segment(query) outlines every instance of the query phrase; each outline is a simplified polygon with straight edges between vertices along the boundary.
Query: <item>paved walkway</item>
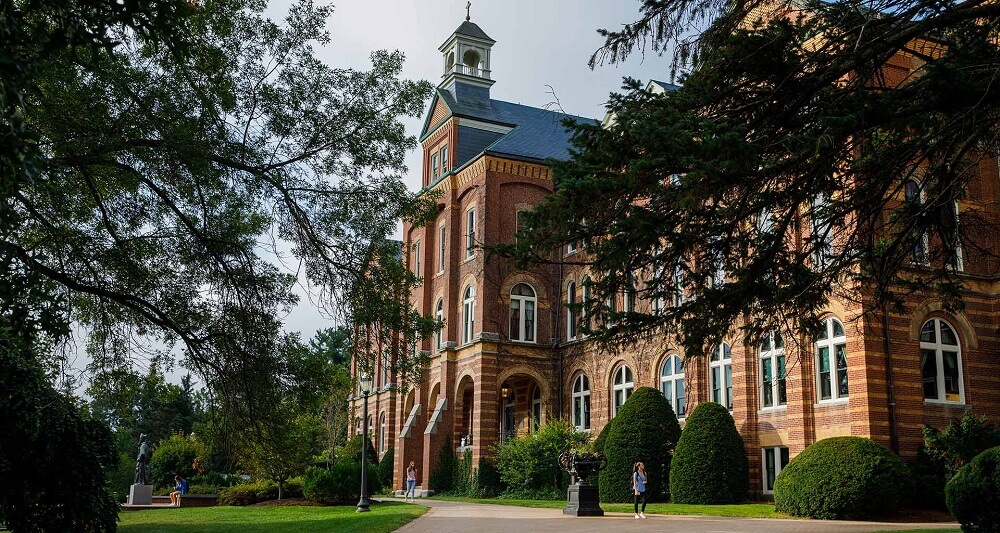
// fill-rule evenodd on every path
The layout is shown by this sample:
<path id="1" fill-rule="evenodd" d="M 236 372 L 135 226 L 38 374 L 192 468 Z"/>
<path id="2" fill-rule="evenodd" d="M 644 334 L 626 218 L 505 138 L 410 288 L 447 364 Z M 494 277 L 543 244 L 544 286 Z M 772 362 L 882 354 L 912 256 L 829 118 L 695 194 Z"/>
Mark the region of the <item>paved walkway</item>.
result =
<path id="1" fill-rule="evenodd" d="M 689 533 L 727 533 L 734 532 L 765 533 L 783 533 L 814 532 L 819 533 L 888 531 L 893 530 L 958 528 L 957 524 L 909 524 L 833 521 L 728 518 L 699 516 L 651 515 L 645 520 L 635 520 L 631 514 L 607 513 L 605 517 L 587 518 L 563 516 L 561 509 L 543 509 L 498 505 L 478 504 L 418 499 L 418 503 L 431 507 L 426 514 L 399 529 L 399 533 L 524 533 L 538 531 L 564 531 L 613 533 L 617 532 L 670 531 Z"/>

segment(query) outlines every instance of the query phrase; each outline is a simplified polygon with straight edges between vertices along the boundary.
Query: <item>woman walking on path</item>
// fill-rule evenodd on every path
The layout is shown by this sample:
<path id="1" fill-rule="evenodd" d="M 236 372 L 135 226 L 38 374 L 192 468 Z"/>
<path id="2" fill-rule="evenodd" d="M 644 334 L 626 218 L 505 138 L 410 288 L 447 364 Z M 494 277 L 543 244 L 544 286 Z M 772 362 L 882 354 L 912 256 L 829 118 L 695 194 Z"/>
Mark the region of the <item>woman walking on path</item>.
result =
<path id="1" fill-rule="evenodd" d="M 646 506 L 646 481 L 647 479 L 643 462 L 636 462 L 633 468 L 632 481 L 632 486 L 634 494 L 634 501 L 635 519 L 645 519 L 644 511 Z M 642 502 L 642 507 L 640 512 L 639 505 L 639 500 L 641 496 Z"/>
<path id="2" fill-rule="evenodd" d="M 404 501 L 415 501 L 415 495 L 416 473 L 415 462 L 411 460 L 406 472 L 406 481 L 407 487 L 406 492 L 404 495 Z"/>

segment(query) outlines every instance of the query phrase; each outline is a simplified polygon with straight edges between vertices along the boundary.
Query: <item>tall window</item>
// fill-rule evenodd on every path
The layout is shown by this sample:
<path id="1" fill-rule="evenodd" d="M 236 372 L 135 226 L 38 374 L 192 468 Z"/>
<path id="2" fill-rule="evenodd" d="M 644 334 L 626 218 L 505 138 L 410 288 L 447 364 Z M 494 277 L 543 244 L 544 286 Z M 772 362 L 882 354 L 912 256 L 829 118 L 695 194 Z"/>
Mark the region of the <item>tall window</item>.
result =
<path id="1" fill-rule="evenodd" d="M 515 243 L 519 241 L 520 236 L 522 232 L 524 232 L 527 224 L 526 219 L 528 212 L 527 210 L 518 210 L 515 215 L 515 220 L 514 239 Z"/>
<path id="2" fill-rule="evenodd" d="M 577 335 L 577 327 L 578 323 L 577 310 L 575 306 L 577 303 L 577 288 L 575 282 L 570 282 L 567 286 L 567 339 L 570 340 L 576 339 Z"/>
<path id="3" fill-rule="evenodd" d="M 576 429 L 581 430 L 590 430 L 590 386 L 589 381 L 586 375 L 580 374 L 574 381 L 572 392 L 573 424 Z"/>
<path id="4" fill-rule="evenodd" d="M 581 318 L 582 321 L 589 329 L 590 325 L 590 318 L 588 310 L 589 303 L 591 299 L 591 287 L 590 289 L 591 280 L 589 276 L 588 276 L 583 279 L 582 286 L 582 304 L 583 308 Z"/>
<path id="5" fill-rule="evenodd" d="M 673 299 L 673 303 L 674 307 L 679 307 L 684 303 L 685 299 L 684 272 L 682 263 L 678 262 L 675 266 L 673 273 L 674 290 Z"/>
<path id="6" fill-rule="evenodd" d="M 963 255 L 959 227 L 959 206 L 957 200 L 952 205 L 951 215 L 952 213 L 951 227 L 947 228 L 946 237 L 945 236 L 949 263 L 955 271 L 960 272 L 964 270 Z"/>
<path id="7" fill-rule="evenodd" d="M 435 336 L 435 347 L 436 351 L 440 352 L 443 347 L 443 326 L 437 330 Z M 443 303 L 443 298 L 439 298 L 436 307 L 435 316 L 439 322 L 444 322 Z"/>
<path id="8" fill-rule="evenodd" d="M 463 319 L 462 340 L 463 344 L 471 342 L 473 338 L 475 303 L 475 292 L 473 286 L 469 285 L 465 289 L 463 293 Z"/>
<path id="9" fill-rule="evenodd" d="M 520 283 L 511 288 L 510 313 L 510 339 L 515 341 L 534 342 L 536 335 L 536 293 L 528 284 Z"/>
<path id="10" fill-rule="evenodd" d="M 833 254 L 833 244 L 832 225 L 829 210 L 829 194 L 824 192 L 813 197 L 811 210 L 812 242 L 814 247 L 811 256 L 813 267 L 821 271 L 828 266 Z"/>
<path id="11" fill-rule="evenodd" d="M 432 178 L 436 178 L 438 175 L 438 154 L 434 153 L 431 158 Z"/>
<path id="12" fill-rule="evenodd" d="M 662 392 L 670 404 L 678 418 L 684 417 L 686 413 L 685 390 L 685 380 L 683 359 L 678 355 L 670 355 L 664 360 L 661 370 L 660 384 Z"/>
<path id="13" fill-rule="evenodd" d="M 941 319 L 936 318 L 926 322 L 922 327 L 920 340 L 922 376 L 925 400 L 959 403 L 964 403 L 964 390 L 962 366 L 959 338 L 951 325 Z"/>
<path id="14" fill-rule="evenodd" d="M 605 308 L 608 315 L 608 323 L 613 325 L 614 321 L 613 315 L 617 310 L 617 300 L 615 292 L 611 292 L 607 297 L 605 301 Z"/>
<path id="15" fill-rule="evenodd" d="M 921 207 L 923 200 L 923 192 L 917 182 L 913 180 L 907 180 L 903 185 L 905 201 L 915 210 Z M 922 233 L 915 241 L 911 250 L 911 258 L 914 263 L 926 263 L 927 259 L 928 238 L 926 233 Z"/>
<path id="16" fill-rule="evenodd" d="M 470 258 L 474 256 L 475 247 L 476 219 L 476 213 L 475 209 L 470 209 L 467 213 L 467 228 L 466 251 L 466 257 Z"/>
<path id="17" fill-rule="evenodd" d="M 503 424 L 501 438 L 501 442 L 507 442 L 516 437 L 516 427 L 517 423 L 516 412 L 516 396 L 513 388 L 508 388 L 508 394 L 504 399 L 504 409 Z M 503 388 L 507 388 L 506 382 Z"/>
<path id="18" fill-rule="evenodd" d="M 623 294 L 623 312 L 630 313 L 635 311 L 636 290 L 635 287 L 635 277 L 630 273 L 628 277 L 627 285 Z"/>
<path id="19" fill-rule="evenodd" d="M 440 154 L 441 166 L 442 174 L 446 173 L 449 167 L 448 158 L 448 151 L 447 144 L 441 147 Z"/>
<path id="20" fill-rule="evenodd" d="M 613 393 L 613 405 L 612 416 L 616 416 L 619 409 L 625 402 L 632 393 L 634 389 L 633 375 L 631 370 L 627 365 L 622 365 L 617 370 L 614 375 L 613 385 L 612 389 Z"/>
<path id="21" fill-rule="evenodd" d="M 848 397 L 849 392 L 846 353 L 846 338 L 843 324 L 835 318 L 830 318 L 825 321 L 816 341 L 815 346 L 817 361 L 817 392 L 819 401 L 834 400 Z"/>
<path id="22" fill-rule="evenodd" d="M 787 405 L 786 384 L 786 360 L 783 339 L 779 333 L 774 332 L 766 335 L 760 346 L 761 380 L 761 402 L 763 408 L 768 408 Z"/>
<path id="23" fill-rule="evenodd" d="M 773 493 L 774 482 L 777 476 L 789 463 L 789 451 L 787 447 L 767 447 L 763 449 L 763 459 L 764 467 L 763 471 L 764 493 Z"/>
<path id="24" fill-rule="evenodd" d="M 731 349 L 727 342 L 713 348 L 710 358 L 711 401 L 718 403 L 731 410 L 733 406 L 732 368 Z"/>
<path id="25" fill-rule="evenodd" d="M 378 451 L 380 456 L 386 452 L 387 448 L 387 420 L 386 413 L 383 412 L 380 417 L 379 422 L 379 449 Z"/>
<path id="26" fill-rule="evenodd" d="M 445 269 L 446 257 L 446 225 L 442 224 L 439 228 L 438 259 L 439 273 L 443 273 Z"/>
<path id="27" fill-rule="evenodd" d="M 421 271 L 420 266 L 420 242 L 419 240 L 414 243 L 413 248 L 413 261 L 410 263 L 414 265 L 414 275 L 420 276 Z"/>
<path id="28" fill-rule="evenodd" d="M 389 353 L 383 353 L 381 356 L 381 386 L 386 387 L 390 382 L 391 366 L 390 361 L 390 357 Z M 416 352 L 416 346 L 414 346 L 415 350 Z"/>
<path id="29" fill-rule="evenodd" d="M 576 253 L 578 249 L 578 246 L 577 241 L 573 241 L 567 245 L 566 255 L 571 255 Z"/>
<path id="30" fill-rule="evenodd" d="M 531 407 L 531 431 L 537 431 L 540 426 L 541 418 L 541 408 L 542 404 L 541 397 L 541 392 L 539 387 L 535 386 L 532 396 Z"/>

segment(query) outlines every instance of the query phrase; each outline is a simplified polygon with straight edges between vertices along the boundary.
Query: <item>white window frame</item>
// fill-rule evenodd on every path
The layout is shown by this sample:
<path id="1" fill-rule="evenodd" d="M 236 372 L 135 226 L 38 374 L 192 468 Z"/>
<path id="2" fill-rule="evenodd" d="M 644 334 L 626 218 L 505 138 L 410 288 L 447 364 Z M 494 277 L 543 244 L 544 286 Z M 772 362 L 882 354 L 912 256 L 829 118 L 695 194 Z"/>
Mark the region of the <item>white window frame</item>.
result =
<path id="1" fill-rule="evenodd" d="M 470 284 L 463 291 L 463 318 L 462 339 L 463 345 L 472 342 L 474 335 L 475 295 L 475 290 L 474 286 Z"/>
<path id="2" fill-rule="evenodd" d="M 760 374 L 760 405 L 762 410 L 770 410 L 783 408 L 787 406 L 787 362 L 783 337 L 777 332 L 769 332 L 759 346 Z M 771 377 L 770 383 L 765 382 L 766 367 L 770 367 Z M 771 404 L 767 405 L 765 401 L 767 391 L 771 393 Z M 782 392 L 784 392 L 785 400 L 781 400 Z"/>
<path id="3" fill-rule="evenodd" d="M 432 179 L 437 178 L 439 174 L 438 173 L 438 153 L 434 152 L 431 156 L 431 173 Z"/>
<path id="4" fill-rule="evenodd" d="M 446 236 L 447 238 L 446 223 L 439 224 L 438 237 L 439 241 L 438 250 L 438 274 L 443 274 L 445 270 L 447 250 L 447 245 Z"/>
<path id="5" fill-rule="evenodd" d="M 615 370 L 612 388 L 612 417 L 616 416 L 621 406 L 624 404 L 634 391 L 634 375 L 631 369 L 626 364 L 622 364 Z M 619 397 L 622 401 L 619 403 Z"/>
<path id="6" fill-rule="evenodd" d="M 811 260 L 814 268 L 821 271 L 827 268 L 833 255 L 833 239 L 832 231 L 833 225 L 828 214 L 824 216 L 822 211 L 829 208 L 830 198 L 828 193 L 822 192 L 815 195 L 812 200 L 810 215 L 812 238 L 814 248 L 811 255 Z"/>
<path id="7" fill-rule="evenodd" d="M 420 250 L 421 246 L 420 240 L 416 240 L 413 247 L 414 261 L 413 260 L 414 268 L 414 274 L 419 277 L 421 275 L 420 262 Z"/>
<path id="8" fill-rule="evenodd" d="M 441 352 L 444 346 L 443 335 L 443 326 L 435 332 L 435 352 Z M 444 319 L 443 301 L 443 297 L 438 299 L 436 307 L 435 315 L 438 320 L 443 323 Z"/>
<path id="9" fill-rule="evenodd" d="M 709 357 L 710 401 L 721 404 L 729 410 L 733 409 L 734 400 L 733 396 L 732 363 L 731 346 L 725 341 L 713 348 Z M 716 383 L 717 378 L 721 383 Z"/>
<path id="10" fill-rule="evenodd" d="M 910 251 L 910 259 L 913 264 L 925 266 L 929 263 L 929 238 L 926 231 L 921 236 L 921 242 L 922 250 L 918 257 L 915 249 Z M 925 193 L 923 188 L 923 184 L 913 179 L 908 179 L 903 182 L 903 188 L 904 202 L 908 203 L 913 202 L 907 196 L 906 185 L 910 182 L 914 183 L 918 191 L 918 195 L 916 199 L 917 205 L 922 208 L 925 202 Z"/>
<path id="11" fill-rule="evenodd" d="M 582 308 L 580 315 L 580 322 L 588 326 L 589 328 L 589 321 L 590 319 L 588 310 L 589 302 L 591 298 L 590 277 L 587 276 L 583 279 L 581 292 L 582 296 L 581 300 Z M 584 337 L 587 336 L 582 334 L 578 336 Z"/>
<path id="12" fill-rule="evenodd" d="M 576 340 L 578 333 L 578 311 L 570 304 L 576 304 L 577 286 L 575 281 L 570 281 L 567 285 L 567 294 L 566 298 L 567 304 L 567 340 Z"/>
<path id="13" fill-rule="evenodd" d="M 537 305 L 537 291 L 528 283 L 522 282 L 516 284 L 511 288 L 510 297 L 510 313 L 512 320 L 515 312 L 515 302 L 517 303 L 518 309 L 518 316 L 515 333 L 515 324 L 511 323 L 510 340 L 517 342 L 528 343 L 535 343 L 537 338 L 537 324 L 538 320 Z M 523 285 L 528 288 L 532 294 L 531 296 L 523 295 L 515 295 L 513 290 Z M 531 326 L 527 324 L 528 311 L 529 307 L 532 315 Z M 530 339 L 528 335 L 530 332 Z"/>
<path id="14" fill-rule="evenodd" d="M 586 431 L 590 431 L 590 400 L 591 392 L 589 380 L 585 374 L 581 373 L 574 380 L 572 391 L 572 413 L 574 426 L 577 430 Z"/>
<path id="15" fill-rule="evenodd" d="M 466 227 L 467 231 L 466 240 L 466 259 L 472 259 L 475 255 L 475 245 L 476 223 L 476 208 L 471 208 L 466 213 Z"/>
<path id="16" fill-rule="evenodd" d="M 684 361 L 680 355 L 676 354 L 670 354 L 664 360 L 660 368 L 660 389 L 670 404 L 677 418 L 682 419 L 686 417 L 686 403 Z"/>
<path id="17" fill-rule="evenodd" d="M 817 338 L 814 345 L 816 392 L 817 403 L 828 403 L 846 400 L 849 396 L 850 381 L 848 371 L 850 365 L 845 363 L 847 358 L 846 339 L 846 330 L 840 320 L 834 317 L 829 317 L 822 322 L 826 338 Z M 826 357 L 829 371 L 831 398 L 822 398 L 823 383 L 822 370 L 823 356 L 820 352 L 823 348 L 827 349 Z M 842 377 L 841 370 L 837 365 L 837 347 L 842 347 L 844 354 L 845 364 Z M 840 389 L 841 377 L 847 379 L 848 393 L 842 393 Z M 835 324 L 839 324 L 843 335 L 835 335 Z"/>
<path id="18" fill-rule="evenodd" d="M 938 398 L 928 398 L 924 392 L 924 401 L 928 403 L 938 403 L 954 405 L 965 405 L 964 373 L 961 349 L 961 339 L 957 329 L 949 322 L 941 318 L 933 318 L 926 321 L 921 328 L 921 340 L 920 344 L 921 356 L 921 371 L 922 383 L 927 383 L 923 371 L 925 351 L 933 352 L 935 359 L 935 373 L 934 377 Z M 944 370 L 944 352 L 955 353 L 957 367 L 958 399 L 947 399 L 946 380 Z M 956 341 L 955 345 L 942 343 L 942 326 L 950 329 Z M 924 341 L 924 328 L 933 323 L 935 342 Z"/>
<path id="19" fill-rule="evenodd" d="M 441 174 L 447 173 L 448 169 L 448 160 L 447 158 L 448 154 L 448 150 L 447 143 L 440 148 L 440 150 Z"/>
<path id="20" fill-rule="evenodd" d="M 388 386 L 390 382 L 390 372 L 391 368 L 390 359 L 390 354 L 386 352 L 382 352 L 380 360 L 381 372 L 381 385 L 383 388 Z M 414 346 L 415 352 L 416 350 L 416 346 Z"/>
<path id="21" fill-rule="evenodd" d="M 957 199 L 953 204 L 953 211 L 955 222 L 954 249 L 955 257 L 953 265 L 955 272 L 964 272 L 964 261 L 962 245 L 961 241 L 960 224 L 959 205 Z"/>
<path id="22" fill-rule="evenodd" d="M 788 466 L 789 459 L 788 448 L 784 446 L 778 446 L 774 447 L 762 447 L 762 461 L 761 465 L 763 494 L 773 494 L 773 480 L 770 488 L 768 487 L 769 483 L 768 460 L 769 458 L 773 460 L 774 470 L 774 479 L 776 480 L 781 471 Z"/>
<path id="23" fill-rule="evenodd" d="M 387 428 L 386 413 L 384 412 L 380 414 L 379 423 L 379 455 L 380 457 L 387 451 L 386 442 Z"/>
<path id="24" fill-rule="evenodd" d="M 675 266 L 675 267 L 672 273 L 675 286 L 675 290 L 673 296 L 673 302 L 674 307 L 681 307 L 685 301 L 685 294 L 683 265 L 679 261 Z M 661 303 L 661 310 L 662 308 L 662 299 L 660 299 Z"/>
<path id="25" fill-rule="evenodd" d="M 566 246 L 566 255 L 573 255 L 577 253 L 578 249 L 578 245 L 577 241 L 569 242 Z"/>
<path id="26" fill-rule="evenodd" d="M 536 385 L 532 393 L 529 430 L 533 432 L 537 431 L 541 426 L 541 408 L 542 404 L 541 395 L 541 389 Z"/>

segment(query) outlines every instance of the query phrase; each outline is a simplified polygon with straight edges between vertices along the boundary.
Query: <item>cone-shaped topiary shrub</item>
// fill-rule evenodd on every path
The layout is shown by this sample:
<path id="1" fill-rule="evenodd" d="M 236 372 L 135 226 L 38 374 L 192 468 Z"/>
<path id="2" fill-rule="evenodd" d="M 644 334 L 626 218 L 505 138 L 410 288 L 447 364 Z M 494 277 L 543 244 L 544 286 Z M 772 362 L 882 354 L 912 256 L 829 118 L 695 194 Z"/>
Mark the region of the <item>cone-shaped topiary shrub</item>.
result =
<path id="1" fill-rule="evenodd" d="M 661 392 L 654 388 L 644 387 L 636 390 L 619 410 L 603 444 L 603 452 L 608 459 L 607 467 L 599 476 L 600 500 L 610 502 L 632 502 L 632 470 L 635 462 L 640 461 L 646 465 L 647 481 L 647 497 L 655 500 L 663 498 L 672 451 L 681 433 L 676 417 L 670 405 Z"/>
<path id="2" fill-rule="evenodd" d="M 382 489 L 394 489 L 393 485 L 394 463 L 394 446 L 389 446 L 381 459 L 378 463 L 378 476 Z"/>
<path id="3" fill-rule="evenodd" d="M 782 470 L 775 481 L 774 493 L 776 510 L 793 515 L 822 519 L 851 519 L 871 517 L 893 512 L 910 485 L 910 473 L 904 462 L 896 455 L 881 445 L 869 439 L 857 437 L 835 437 L 819 441 L 807 447 Z"/>
<path id="4" fill-rule="evenodd" d="M 742 502 L 746 499 L 749 480 L 749 464 L 744 442 L 737 430 L 733 419 L 726 408 L 717 403 L 706 402 L 698 405 L 689 415 L 675 451 L 670 469 L 670 494 L 672 502 L 690 504 L 722 504 Z"/>
<path id="5" fill-rule="evenodd" d="M 950 512 L 962 526 L 962 531 L 968 533 L 980 533 L 1000 531 L 1000 447 L 995 447 L 984 451 L 958 470 L 954 477 L 947 483 L 945 491 L 947 504 Z"/>

